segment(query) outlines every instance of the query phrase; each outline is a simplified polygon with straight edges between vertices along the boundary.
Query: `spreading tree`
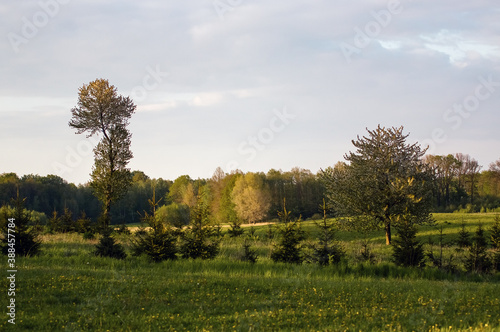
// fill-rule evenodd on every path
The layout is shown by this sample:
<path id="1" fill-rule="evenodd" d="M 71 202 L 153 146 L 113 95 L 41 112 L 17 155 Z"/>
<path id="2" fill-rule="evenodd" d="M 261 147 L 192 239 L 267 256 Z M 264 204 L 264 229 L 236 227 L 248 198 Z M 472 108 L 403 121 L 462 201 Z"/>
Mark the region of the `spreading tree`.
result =
<path id="1" fill-rule="evenodd" d="M 421 159 L 427 149 L 422 149 L 418 143 L 410 144 L 405 143 L 409 134 L 403 134 L 403 127 L 384 128 L 379 125 L 376 130 L 368 130 L 368 135 L 351 141 L 357 150 L 344 156 L 347 162 L 339 164 L 334 168 L 329 168 L 323 171 L 322 175 L 326 188 L 330 206 L 337 215 L 348 217 L 352 226 L 363 229 L 378 227 L 384 227 L 386 236 L 386 245 L 391 244 L 391 226 L 397 226 L 409 217 L 412 223 L 419 224 L 431 221 L 430 207 L 431 182 L 432 176 Z"/>
<path id="2" fill-rule="evenodd" d="M 94 149 L 94 164 L 91 175 L 91 185 L 97 198 L 102 202 L 103 207 L 102 220 L 105 225 L 109 225 L 111 204 L 123 196 L 126 192 L 131 183 L 131 172 L 126 166 L 133 156 L 130 149 L 131 135 L 127 128 L 130 118 L 135 111 L 136 106 L 130 98 L 119 95 L 116 88 L 104 79 L 97 79 L 79 89 L 78 105 L 71 110 L 72 117 L 68 125 L 75 129 L 77 134 L 87 133 L 87 138 L 96 135 L 101 136 L 101 140 Z"/>

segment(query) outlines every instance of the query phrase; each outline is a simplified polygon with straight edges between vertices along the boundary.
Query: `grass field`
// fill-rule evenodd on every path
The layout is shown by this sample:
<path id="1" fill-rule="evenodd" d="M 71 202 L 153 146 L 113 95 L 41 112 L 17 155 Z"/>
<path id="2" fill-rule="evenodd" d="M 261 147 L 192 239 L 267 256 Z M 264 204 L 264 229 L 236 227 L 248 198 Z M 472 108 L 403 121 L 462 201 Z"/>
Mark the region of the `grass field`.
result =
<path id="1" fill-rule="evenodd" d="M 37 257 L 17 259 L 18 271 L 16 277 L 16 325 L 8 324 L 6 314 L 0 323 L 0 330 L 13 331 L 270 331 L 278 330 L 315 331 L 500 331 L 500 275 L 468 275 L 464 273 L 452 274 L 433 268 L 415 269 L 397 267 L 388 262 L 391 250 L 385 244 L 384 234 L 380 232 L 364 235 L 342 232 L 336 234 L 348 253 L 348 262 L 324 268 L 311 264 L 294 265 L 276 264 L 269 259 L 272 241 L 266 237 L 269 226 L 256 226 L 252 245 L 260 255 L 256 265 L 238 261 L 243 240 L 224 237 L 220 255 L 212 261 L 188 260 L 167 261 L 158 264 L 150 263 L 143 257 L 129 257 L 122 261 L 96 257 L 91 254 L 97 240 L 83 240 L 79 234 L 43 235 L 43 253 Z M 438 214 L 436 218 L 438 226 L 421 228 L 419 235 L 421 242 L 433 241 L 438 243 L 439 227 L 443 227 L 444 240 L 447 244 L 456 239 L 463 218 L 472 233 L 480 222 L 486 230 L 493 222 L 494 214 Z M 358 263 L 356 258 L 362 238 L 367 238 L 378 262 L 374 265 Z M 460 254 L 452 244 L 443 249 L 443 256 L 455 256 L 456 264 L 460 265 Z M 315 231 L 314 224 L 306 221 L 303 228 L 312 236 Z M 119 236 L 120 241 L 127 247 L 130 239 L 126 236 Z M 7 279 L 2 277 L 1 290 L 7 289 Z M 7 299 L 3 296 L 2 308 L 7 308 Z"/>

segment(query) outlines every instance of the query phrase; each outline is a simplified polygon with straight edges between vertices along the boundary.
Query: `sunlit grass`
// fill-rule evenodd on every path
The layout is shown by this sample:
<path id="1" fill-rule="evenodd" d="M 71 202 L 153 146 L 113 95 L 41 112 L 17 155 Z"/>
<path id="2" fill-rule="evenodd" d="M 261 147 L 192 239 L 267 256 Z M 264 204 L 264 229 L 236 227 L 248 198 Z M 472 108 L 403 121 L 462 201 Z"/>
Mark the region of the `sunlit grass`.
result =
<path id="1" fill-rule="evenodd" d="M 497 331 L 500 327 L 500 278 L 498 274 L 485 276 L 448 273 L 434 268 L 401 268 L 389 263 L 390 247 L 386 246 L 383 232 L 375 232 L 369 235 L 370 243 L 379 263 L 374 265 L 357 263 L 355 257 L 364 234 L 338 232 L 337 236 L 348 252 L 349 260 L 339 265 L 322 268 L 313 264 L 291 265 L 273 263 L 269 257 L 273 241 L 267 238 L 267 226 L 259 226 L 250 242 L 260 255 L 256 265 L 238 261 L 244 239 L 224 237 L 220 255 L 212 261 L 190 260 L 169 261 L 156 264 L 150 263 L 143 257 L 128 257 L 124 260 L 97 257 L 92 254 L 96 240 L 89 241 L 76 234 L 44 235 L 43 253 L 37 257 L 18 259 L 16 303 L 17 307 L 16 327 L 12 327 L 4 320 L 0 321 L 0 330 L 31 331 L 168 331 L 197 330 L 224 331 L 315 330 L 340 331 L 348 330 L 377 331 L 457 331 L 462 330 Z M 436 215 L 438 227 L 422 227 L 419 236 L 424 241 L 431 237 L 436 241 L 439 234 L 438 228 L 442 223 L 446 241 L 451 240 L 460 228 L 463 216 L 472 233 L 480 221 L 486 230 L 494 220 L 494 215 L 469 216 L 469 215 Z M 119 239 L 129 251 L 129 237 L 120 235 Z M 305 222 L 305 229 L 311 233 L 315 229 Z M 0 283 L 4 290 L 8 282 L 4 277 Z"/>

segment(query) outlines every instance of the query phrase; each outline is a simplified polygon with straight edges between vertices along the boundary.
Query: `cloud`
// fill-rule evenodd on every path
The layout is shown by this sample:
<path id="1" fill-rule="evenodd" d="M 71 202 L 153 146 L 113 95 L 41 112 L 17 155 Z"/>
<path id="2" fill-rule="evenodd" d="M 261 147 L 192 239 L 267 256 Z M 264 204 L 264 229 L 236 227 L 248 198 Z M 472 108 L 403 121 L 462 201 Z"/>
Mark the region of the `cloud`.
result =
<path id="1" fill-rule="evenodd" d="M 222 93 L 202 93 L 195 96 L 190 103 L 190 105 L 200 107 L 213 106 L 219 104 L 223 101 L 224 97 Z"/>
<path id="2" fill-rule="evenodd" d="M 16 54 L 6 38 L 0 39 L 0 50 L 4 65 L 0 82 L 0 122 L 10 135 L 1 137 L 0 145 L 17 144 L 13 151 L 26 151 L 27 147 L 15 142 L 21 137 L 41 142 L 47 132 L 62 142 L 75 138 L 67 126 L 71 107 L 76 106 L 78 87 L 97 78 L 106 78 L 126 96 L 137 86 L 143 86 L 148 67 L 170 73 L 149 90 L 143 100 L 137 100 L 138 110 L 131 121 L 135 168 L 149 170 L 151 176 L 169 178 L 188 172 L 194 177 L 210 173 L 229 159 L 239 159 L 238 144 L 268 125 L 274 110 L 286 106 L 298 119 L 255 159 L 255 164 L 245 165 L 250 169 L 295 166 L 314 169 L 330 160 L 332 165 L 352 148 L 350 140 L 379 124 L 403 126 L 416 137 L 426 139 L 437 126 L 449 130 L 442 114 L 455 103 L 463 101 L 477 85 L 477 77 L 491 75 L 500 82 L 498 6 L 487 0 L 401 1 L 403 11 L 392 18 L 348 63 L 340 48 L 341 43 L 352 43 L 358 28 L 362 30 L 374 19 L 373 13 L 386 10 L 389 2 L 384 0 L 363 2 L 314 0 L 224 2 L 234 7 L 220 18 L 211 1 L 197 0 L 187 2 L 128 1 L 70 1 Z M 490 129 L 499 120 L 500 90 L 483 103 L 460 130 L 449 132 L 448 146 L 459 140 L 467 140 L 483 128 L 488 128 L 489 136 L 482 141 L 488 149 L 495 150 L 500 142 Z M 0 33 L 5 36 L 10 31 L 21 32 L 24 17 L 30 19 L 41 8 L 35 0 L 0 6 L 0 10 L 7 10 Z M 33 159 L 47 160 L 48 147 L 28 150 Z M 50 163 L 32 163 L 32 173 L 51 173 Z M 16 164 L 3 159 L 0 168 L 16 168 Z M 464 144 L 464 153 L 476 153 L 471 144 Z M 16 112 L 26 112 L 25 116 L 16 116 Z M 86 182 L 75 177 L 71 181 Z"/>

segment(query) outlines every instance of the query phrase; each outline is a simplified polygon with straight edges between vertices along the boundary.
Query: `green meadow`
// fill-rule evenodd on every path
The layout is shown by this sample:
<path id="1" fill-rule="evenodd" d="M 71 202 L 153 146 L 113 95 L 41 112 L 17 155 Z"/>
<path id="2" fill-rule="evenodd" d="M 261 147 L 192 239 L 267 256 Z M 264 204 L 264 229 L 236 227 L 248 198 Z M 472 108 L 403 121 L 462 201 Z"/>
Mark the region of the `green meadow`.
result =
<path id="1" fill-rule="evenodd" d="M 383 231 L 366 234 L 339 231 L 336 236 L 347 252 L 347 259 L 338 265 L 323 267 L 313 264 L 290 265 L 273 263 L 269 257 L 274 240 L 269 237 L 269 225 L 246 227 L 244 236 L 237 238 L 223 237 L 219 256 L 213 260 L 180 260 L 151 263 L 144 257 L 129 256 L 123 260 L 96 257 L 92 253 L 97 240 L 84 240 L 80 234 L 43 235 L 42 253 L 38 257 L 17 258 L 16 291 L 16 325 L 9 324 L 5 313 L 0 323 L 0 331 L 300 331 L 500 331 L 500 274 L 475 275 L 463 272 L 463 252 L 454 244 L 463 220 L 472 234 L 480 223 L 487 232 L 493 222 L 495 214 L 436 214 L 436 225 L 420 227 L 419 240 L 430 250 L 456 265 L 458 271 L 444 271 L 433 267 L 417 268 L 398 267 L 390 262 L 391 248 L 386 245 Z M 245 237 L 260 258 L 255 264 L 240 261 Z M 374 263 L 359 262 L 361 243 L 367 243 L 374 256 Z M 313 221 L 307 221 L 302 225 L 311 240 L 316 231 Z M 116 235 L 117 239 L 130 251 L 130 235 Z M 7 290 L 8 280 L 2 277 L 1 288 Z M 2 306 L 6 314 L 7 297 L 3 297 Z M 443 247 L 439 245 L 441 227 Z"/>

